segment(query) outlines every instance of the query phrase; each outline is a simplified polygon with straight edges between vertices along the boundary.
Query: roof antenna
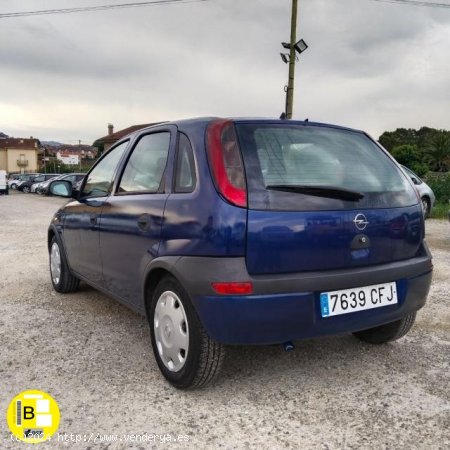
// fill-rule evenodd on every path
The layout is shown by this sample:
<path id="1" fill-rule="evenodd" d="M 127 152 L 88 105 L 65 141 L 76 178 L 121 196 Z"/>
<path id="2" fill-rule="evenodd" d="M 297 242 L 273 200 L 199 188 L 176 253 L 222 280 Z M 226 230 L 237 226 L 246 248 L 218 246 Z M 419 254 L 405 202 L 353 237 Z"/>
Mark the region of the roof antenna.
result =
<path id="1" fill-rule="evenodd" d="M 309 122 L 309 118 L 307 118 L 303 121 L 305 122 Z"/>
<path id="2" fill-rule="evenodd" d="M 279 118 L 282 120 L 286 120 L 286 113 L 284 112 L 282 112 Z"/>

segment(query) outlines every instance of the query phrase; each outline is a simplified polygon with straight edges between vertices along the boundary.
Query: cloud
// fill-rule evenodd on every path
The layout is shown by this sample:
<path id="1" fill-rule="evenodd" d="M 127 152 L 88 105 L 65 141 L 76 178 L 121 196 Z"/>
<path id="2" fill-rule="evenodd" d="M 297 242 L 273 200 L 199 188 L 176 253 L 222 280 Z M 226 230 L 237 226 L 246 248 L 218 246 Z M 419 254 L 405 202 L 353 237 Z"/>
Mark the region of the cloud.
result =
<path id="1" fill-rule="evenodd" d="M 42 139 L 74 139 L 78 136 L 91 141 L 106 133 L 106 123 L 113 122 L 117 130 L 132 124 L 202 115 L 244 116 L 249 115 L 278 117 L 284 107 L 284 86 L 287 81 L 287 66 L 280 60 L 281 42 L 289 39 L 290 1 L 254 0 L 213 0 L 208 2 L 110 11 L 1 20 L 0 33 L 0 85 L 4 87 L 0 99 L 0 131 L 28 136 L 31 130 Z M 310 45 L 297 64 L 294 115 L 366 129 L 376 136 L 385 129 L 424 125 L 448 128 L 450 80 L 447 50 L 450 44 L 450 10 L 408 7 L 364 0 L 302 0 L 299 11 L 298 34 Z M 61 1 L 23 0 L 20 5 L 21 10 L 61 7 Z M 2 0 L 0 13 L 18 10 L 17 2 Z M 78 0 L 79 5 L 95 4 L 92 0 Z"/>

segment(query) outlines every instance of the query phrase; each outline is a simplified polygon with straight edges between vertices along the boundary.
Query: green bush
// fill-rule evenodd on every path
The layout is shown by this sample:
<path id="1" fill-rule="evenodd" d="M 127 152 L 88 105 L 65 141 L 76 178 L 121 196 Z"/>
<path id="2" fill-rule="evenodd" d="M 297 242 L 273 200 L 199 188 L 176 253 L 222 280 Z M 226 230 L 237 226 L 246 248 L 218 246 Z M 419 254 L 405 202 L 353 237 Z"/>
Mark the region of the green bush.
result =
<path id="1" fill-rule="evenodd" d="M 429 172 L 425 178 L 426 183 L 430 186 L 434 193 L 436 197 L 437 202 L 442 203 L 448 204 L 450 197 L 450 173 L 435 173 Z"/>
<path id="2" fill-rule="evenodd" d="M 429 217 L 431 218 L 440 219 L 445 219 L 449 218 L 450 209 L 450 205 L 447 203 L 448 204 L 442 203 L 436 203 L 433 208 Z"/>

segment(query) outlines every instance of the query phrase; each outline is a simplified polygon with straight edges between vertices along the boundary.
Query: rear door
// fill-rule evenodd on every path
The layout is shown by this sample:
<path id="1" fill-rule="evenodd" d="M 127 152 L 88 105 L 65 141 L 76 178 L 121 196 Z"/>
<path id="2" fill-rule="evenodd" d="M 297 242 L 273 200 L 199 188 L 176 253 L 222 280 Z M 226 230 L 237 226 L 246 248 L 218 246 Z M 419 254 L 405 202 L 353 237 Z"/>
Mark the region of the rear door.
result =
<path id="1" fill-rule="evenodd" d="M 141 135 L 135 142 L 123 172 L 116 187 L 116 192 L 109 198 L 102 211 L 100 226 L 100 243 L 103 266 L 103 274 L 106 288 L 128 303 L 140 308 L 142 296 L 142 275 L 149 262 L 158 255 L 164 209 L 169 193 L 169 185 L 167 180 L 169 156 L 173 154 L 176 138 L 176 127 L 169 126 Z"/>
<path id="2" fill-rule="evenodd" d="M 363 133 L 336 128 L 293 123 L 287 124 L 237 123 L 237 129 L 246 170 L 249 203 L 246 260 L 250 274 L 282 273 L 330 270 L 384 263 L 410 258 L 416 254 L 423 236 L 423 223 L 417 197 L 410 182 L 388 155 Z"/>

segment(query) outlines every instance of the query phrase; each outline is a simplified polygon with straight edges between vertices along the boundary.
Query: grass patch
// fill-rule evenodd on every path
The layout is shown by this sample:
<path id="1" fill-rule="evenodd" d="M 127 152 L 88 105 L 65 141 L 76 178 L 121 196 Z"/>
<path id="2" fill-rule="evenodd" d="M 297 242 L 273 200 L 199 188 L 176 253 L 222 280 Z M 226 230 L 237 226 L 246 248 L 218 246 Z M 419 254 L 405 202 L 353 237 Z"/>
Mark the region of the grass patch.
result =
<path id="1" fill-rule="evenodd" d="M 450 203 L 436 202 L 429 217 L 431 218 L 440 219 L 446 219 L 448 218 L 448 214 L 450 210 Z"/>

